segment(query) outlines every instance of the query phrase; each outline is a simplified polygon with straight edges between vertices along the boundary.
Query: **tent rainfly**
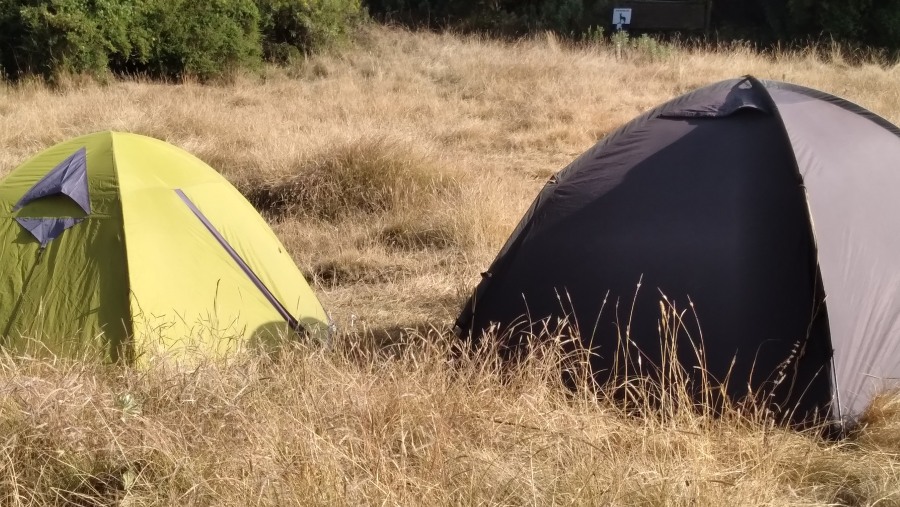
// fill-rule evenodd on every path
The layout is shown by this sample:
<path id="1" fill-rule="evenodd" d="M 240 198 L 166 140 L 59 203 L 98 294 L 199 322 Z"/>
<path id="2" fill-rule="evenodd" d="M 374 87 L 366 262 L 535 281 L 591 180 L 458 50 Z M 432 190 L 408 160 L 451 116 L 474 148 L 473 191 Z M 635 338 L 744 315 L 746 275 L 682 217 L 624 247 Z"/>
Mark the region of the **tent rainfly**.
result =
<path id="1" fill-rule="evenodd" d="M 198 351 L 219 355 L 293 329 L 324 340 L 329 332 L 329 318 L 290 256 L 261 216 L 226 179 L 193 155 L 159 140 L 127 133 L 101 132 L 73 139 L 47 149 L 11 172 L 0 185 L 0 346 L 18 352 L 41 351 L 63 356 L 94 354 L 104 359 L 132 361 L 142 353 L 160 349 L 177 354 Z"/>
<path id="2" fill-rule="evenodd" d="M 736 402 L 749 394 L 766 399 L 784 420 L 806 423 L 813 420 L 845 421 L 860 413 L 877 390 L 891 387 L 900 374 L 900 159 L 900 129 L 875 114 L 836 96 L 804 87 L 748 77 L 716 83 L 671 100 L 616 130 L 549 180 L 486 273 L 457 320 L 459 334 L 477 342 L 489 328 L 497 330 L 514 351 L 525 334 L 556 327 L 564 318 L 592 351 L 591 367 L 598 382 L 620 377 L 625 367 L 648 374 L 661 363 L 660 304 L 663 294 L 671 305 L 688 310 L 686 327 L 676 341 L 677 358 L 686 371 L 704 371 L 715 382 L 728 381 L 726 395 Z M 701 362 L 695 349 L 698 344 L 705 354 Z"/>

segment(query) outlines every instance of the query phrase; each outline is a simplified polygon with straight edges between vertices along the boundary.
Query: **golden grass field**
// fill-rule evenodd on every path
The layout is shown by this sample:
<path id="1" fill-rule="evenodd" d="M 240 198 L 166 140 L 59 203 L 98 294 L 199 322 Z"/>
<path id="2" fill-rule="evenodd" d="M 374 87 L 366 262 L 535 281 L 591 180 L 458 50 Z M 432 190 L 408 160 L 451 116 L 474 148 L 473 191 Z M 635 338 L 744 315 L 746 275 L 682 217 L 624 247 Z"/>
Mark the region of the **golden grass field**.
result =
<path id="1" fill-rule="evenodd" d="M 276 357 L 239 356 L 228 365 L 204 364 L 186 371 L 159 365 L 142 370 L 82 362 L 0 358 L 0 505 L 685 505 L 900 505 L 900 398 L 885 394 L 867 411 L 860 430 L 841 443 L 774 427 L 757 415 L 733 412 L 718 420 L 675 408 L 643 419 L 627 416 L 603 398 L 570 394 L 558 384 L 553 357 L 537 360 L 503 377 L 490 359 L 464 358 L 455 367 L 448 364 L 449 328 L 466 296 L 546 179 L 613 129 L 653 106 L 706 83 L 748 74 L 793 82 L 836 93 L 900 124 L 900 66 L 845 62 L 837 51 L 760 54 L 744 46 L 698 49 L 650 44 L 618 51 L 607 44 L 569 44 L 547 35 L 514 42 L 368 26 L 352 46 L 284 68 L 272 67 L 216 85 L 70 78 L 55 89 L 33 80 L 0 88 L 0 176 L 44 148 L 71 137 L 108 128 L 159 137 L 192 152 L 226 175 L 267 217 L 341 328 L 332 351 L 293 346 Z"/>

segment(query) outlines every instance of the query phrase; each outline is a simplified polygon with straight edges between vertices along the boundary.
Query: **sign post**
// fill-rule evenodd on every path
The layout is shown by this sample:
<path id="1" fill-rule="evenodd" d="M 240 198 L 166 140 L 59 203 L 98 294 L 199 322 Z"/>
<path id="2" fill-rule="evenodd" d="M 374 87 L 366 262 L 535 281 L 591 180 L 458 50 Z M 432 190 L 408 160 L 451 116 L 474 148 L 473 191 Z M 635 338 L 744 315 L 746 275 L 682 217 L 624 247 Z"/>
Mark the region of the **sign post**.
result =
<path id="1" fill-rule="evenodd" d="M 613 8 L 613 23 L 616 27 L 616 31 L 621 31 L 624 25 L 629 25 L 631 22 L 632 8 Z"/>

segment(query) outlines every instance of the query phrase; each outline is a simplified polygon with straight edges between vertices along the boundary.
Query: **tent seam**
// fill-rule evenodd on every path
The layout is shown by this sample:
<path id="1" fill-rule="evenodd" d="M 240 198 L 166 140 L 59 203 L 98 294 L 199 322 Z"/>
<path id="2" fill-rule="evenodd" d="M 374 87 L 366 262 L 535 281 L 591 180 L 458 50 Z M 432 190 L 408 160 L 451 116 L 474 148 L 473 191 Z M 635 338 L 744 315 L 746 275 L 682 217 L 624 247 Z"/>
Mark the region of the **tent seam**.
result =
<path id="1" fill-rule="evenodd" d="M 765 99 L 771 107 L 773 116 L 777 119 L 781 135 L 789 150 L 795 176 L 800 184 L 805 205 L 804 209 L 809 226 L 815 269 L 814 275 L 816 284 L 820 286 L 823 297 L 821 303 L 815 303 L 808 330 L 807 339 L 810 335 L 810 331 L 819 309 L 820 304 L 824 304 L 827 294 L 821 274 L 821 267 L 818 260 L 819 249 L 815 224 L 809 200 L 809 196 L 791 139 L 783 118 L 776 102 L 763 82 L 749 74 L 744 77 L 761 91 Z M 829 324 L 827 336 L 827 343 L 831 367 L 832 399 L 830 403 L 832 410 L 831 418 L 843 425 L 843 416 L 840 405 L 835 406 L 834 397 L 838 395 L 838 389 L 834 369 L 834 348 Z M 826 312 L 826 324 L 828 324 Z"/>
<path id="2" fill-rule="evenodd" d="M 120 232 L 122 236 L 123 259 L 125 275 L 125 293 L 128 300 L 128 311 L 123 322 L 125 329 L 126 342 L 122 351 L 134 355 L 136 351 L 134 342 L 135 338 L 133 316 L 133 311 L 131 293 L 130 274 L 128 260 L 128 244 L 125 223 L 124 200 L 119 173 L 119 166 L 115 147 L 116 141 L 116 133 L 110 130 L 110 147 L 113 173 L 115 177 L 116 191 L 118 197 L 117 201 L 120 223 Z M 126 362 L 132 362 L 135 357 L 128 357 Z"/>

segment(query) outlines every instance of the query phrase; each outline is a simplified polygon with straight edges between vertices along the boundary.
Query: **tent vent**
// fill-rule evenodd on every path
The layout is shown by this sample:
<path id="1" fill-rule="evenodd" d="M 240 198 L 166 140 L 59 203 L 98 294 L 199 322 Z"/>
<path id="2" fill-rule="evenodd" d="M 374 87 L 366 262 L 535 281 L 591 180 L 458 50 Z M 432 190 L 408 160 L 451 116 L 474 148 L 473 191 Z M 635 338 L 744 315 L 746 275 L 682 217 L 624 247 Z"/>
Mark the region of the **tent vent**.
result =
<path id="1" fill-rule="evenodd" d="M 87 179 L 86 148 L 83 147 L 58 164 L 24 194 L 15 205 L 12 211 L 18 211 L 31 202 L 47 197 L 62 195 L 67 197 L 80 207 L 87 216 L 91 213 L 91 205 Z M 83 221 L 83 217 L 18 217 L 14 219 L 39 242 L 42 249 L 66 230 Z"/>

